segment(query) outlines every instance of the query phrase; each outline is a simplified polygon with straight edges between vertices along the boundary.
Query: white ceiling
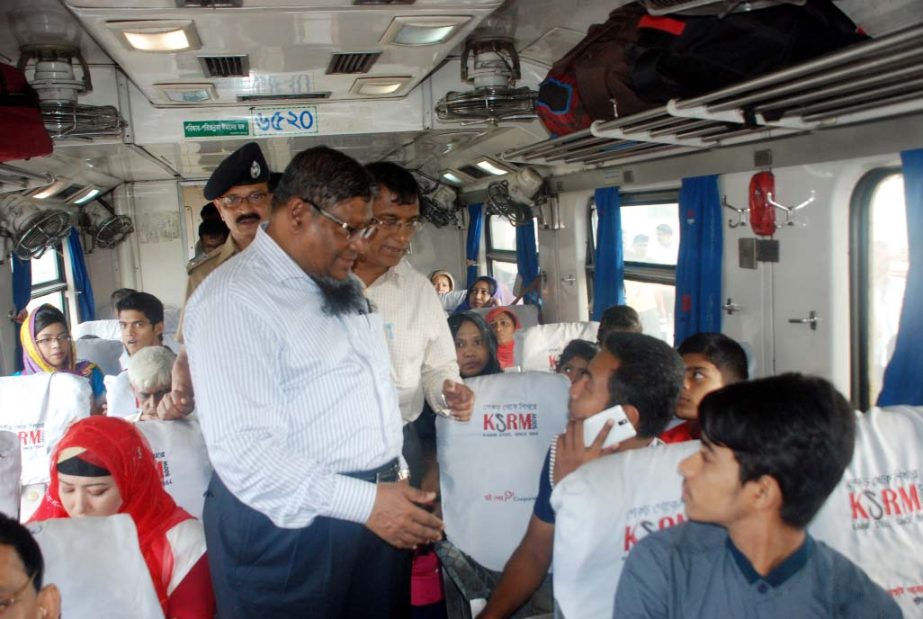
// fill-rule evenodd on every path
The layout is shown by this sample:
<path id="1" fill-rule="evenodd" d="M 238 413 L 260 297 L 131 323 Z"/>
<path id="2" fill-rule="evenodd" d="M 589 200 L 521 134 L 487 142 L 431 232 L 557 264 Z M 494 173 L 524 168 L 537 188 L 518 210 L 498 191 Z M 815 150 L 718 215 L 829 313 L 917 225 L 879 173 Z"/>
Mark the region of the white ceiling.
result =
<path id="1" fill-rule="evenodd" d="M 527 84 L 534 86 L 548 66 L 581 38 L 591 24 L 604 22 L 609 11 L 625 0 L 417 0 L 413 5 L 354 7 L 351 0 L 243 0 L 243 9 L 176 9 L 176 0 L 65 0 L 1 0 L 0 5 L 0 54 L 15 65 L 20 47 L 11 25 L 15 14 L 33 15 L 48 9 L 60 18 L 61 28 L 73 31 L 94 75 L 106 65 L 117 65 L 153 106 L 168 107 L 153 84 L 164 81 L 204 82 L 197 55 L 247 53 L 250 57 L 250 78 L 215 80 L 221 104 L 235 105 L 238 94 L 277 94 L 307 90 L 330 90 L 334 100 L 313 102 L 328 119 L 336 109 L 344 119 L 350 114 L 349 91 L 355 76 L 328 76 L 324 74 L 332 51 L 383 51 L 370 75 L 408 75 L 410 86 L 355 118 L 317 136 L 281 137 L 261 141 L 273 168 L 281 170 L 295 152 L 321 142 L 342 149 L 365 162 L 389 156 L 412 165 L 456 164 L 476 155 L 491 154 L 542 138 L 537 125 L 509 127 L 445 126 L 428 117 L 434 102 L 446 89 L 464 89 L 453 66 L 449 84 L 434 86 L 428 95 L 420 96 L 430 83 L 412 90 L 450 58 L 459 56 L 464 37 L 475 28 L 511 31 L 526 63 Z M 60 143 L 45 167 L 55 170 L 84 168 L 87 173 L 128 181 L 172 178 L 174 171 L 185 179 L 205 179 L 220 159 L 243 142 L 231 139 L 187 141 L 170 136 L 169 141 L 139 140 L 138 147 L 116 143 Z M 154 18 L 194 18 L 204 46 L 187 54 L 148 54 L 126 50 L 105 25 L 106 20 Z M 380 45 L 379 39 L 393 17 L 397 15 L 471 15 L 469 25 L 445 44 L 421 49 Z M 838 0 L 836 4 L 873 36 L 923 20 L 923 0 Z M 95 103 L 100 94 L 115 99 L 114 79 L 100 77 L 98 91 L 84 101 Z M 218 117 L 233 110 L 209 104 L 203 108 Z M 151 114 L 135 106 L 136 123 Z M 401 110 L 414 121 L 394 122 Z M 41 160 L 22 165 L 31 169 L 42 169 Z M 362 135 L 355 135 L 358 125 L 364 126 Z"/>

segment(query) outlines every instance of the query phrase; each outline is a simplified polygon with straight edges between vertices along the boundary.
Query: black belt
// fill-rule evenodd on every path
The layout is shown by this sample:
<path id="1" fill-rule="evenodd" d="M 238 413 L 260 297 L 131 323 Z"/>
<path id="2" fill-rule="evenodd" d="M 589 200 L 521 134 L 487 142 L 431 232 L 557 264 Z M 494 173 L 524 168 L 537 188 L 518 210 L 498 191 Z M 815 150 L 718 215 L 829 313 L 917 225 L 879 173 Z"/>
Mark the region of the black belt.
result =
<path id="1" fill-rule="evenodd" d="M 398 458 L 394 458 L 393 460 L 373 470 L 358 472 L 352 472 L 344 473 L 344 475 L 357 479 L 374 483 L 383 482 L 397 482 L 400 478 L 400 466 Z"/>

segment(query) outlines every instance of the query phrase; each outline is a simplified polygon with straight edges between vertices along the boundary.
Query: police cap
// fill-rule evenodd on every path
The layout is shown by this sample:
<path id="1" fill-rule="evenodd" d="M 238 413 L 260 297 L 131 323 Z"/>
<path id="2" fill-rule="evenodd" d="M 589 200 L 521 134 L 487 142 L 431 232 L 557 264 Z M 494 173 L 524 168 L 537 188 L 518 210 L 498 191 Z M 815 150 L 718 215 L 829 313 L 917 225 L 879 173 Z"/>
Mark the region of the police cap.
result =
<path id="1" fill-rule="evenodd" d="M 232 187 L 238 185 L 247 185 L 265 182 L 269 179 L 270 171 L 267 163 L 258 144 L 251 141 L 238 149 L 222 161 L 212 174 L 204 189 L 204 195 L 206 199 L 213 200 L 223 195 Z"/>

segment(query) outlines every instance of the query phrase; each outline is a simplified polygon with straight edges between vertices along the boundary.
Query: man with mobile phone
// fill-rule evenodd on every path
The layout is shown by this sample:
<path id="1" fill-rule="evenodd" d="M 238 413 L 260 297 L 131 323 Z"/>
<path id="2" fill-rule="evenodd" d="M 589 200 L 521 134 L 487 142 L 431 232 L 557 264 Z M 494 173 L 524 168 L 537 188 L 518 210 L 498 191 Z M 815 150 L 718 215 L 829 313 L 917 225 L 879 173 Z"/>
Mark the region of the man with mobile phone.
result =
<path id="1" fill-rule="evenodd" d="M 612 332 L 607 335 L 600 351 L 590 363 L 584 376 L 571 385 L 568 428 L 552 445 L 540 475 L 538 496 L 525 536 L 510 558 L 488 603 L 479 617 L 485 619 L 510 616 L 530 598 L 544 580 L 552 561 L 555 517 L 550 502 L 552 486 L 583 463 L 612 453 L 649 446 L 658 441 L 656 437 L 664 430 L 675 410 L 677 399 L 682 387 L 684 368 L 680 356 L 665 343 L 652 337 L 636 333 Z M 607 448 L 603 446 L 614 422 L 607 421 L 589 446 L 584 441 L 584 420 L 618 404 L 634 428 L 635 436 Z"/>

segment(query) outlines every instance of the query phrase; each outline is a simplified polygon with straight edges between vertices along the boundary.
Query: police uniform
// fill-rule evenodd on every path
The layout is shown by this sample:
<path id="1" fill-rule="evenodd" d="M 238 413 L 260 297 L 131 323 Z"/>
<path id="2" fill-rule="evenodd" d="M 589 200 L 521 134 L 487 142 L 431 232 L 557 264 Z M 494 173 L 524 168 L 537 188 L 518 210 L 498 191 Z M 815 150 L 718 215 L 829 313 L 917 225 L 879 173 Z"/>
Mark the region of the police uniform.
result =
<path id="1" fill-rule="evenodd" d="M 251 142 L 241 147 L 222 161 L 212 174 L 203 191 L 205 199 L 214 200 L 220 197 L 233 187 L 239 185 L 248 185 L 269 182 L 271 174 L 267 163 L 258 144 Z M 233 237 L 229 234 L 225 244 L 188 262 L 186 267 L 188 276 L 185 300 L 187 301 L 195 290 L 213 271 L 240 251 L 234 242 Z M 182 344 L 183 315 L 177 328 L 176 340 Z"/>

